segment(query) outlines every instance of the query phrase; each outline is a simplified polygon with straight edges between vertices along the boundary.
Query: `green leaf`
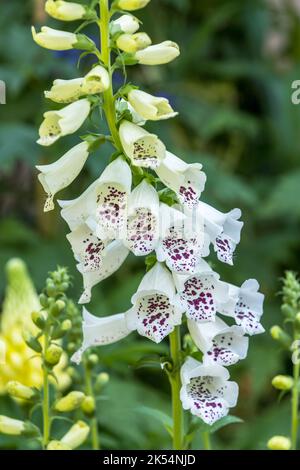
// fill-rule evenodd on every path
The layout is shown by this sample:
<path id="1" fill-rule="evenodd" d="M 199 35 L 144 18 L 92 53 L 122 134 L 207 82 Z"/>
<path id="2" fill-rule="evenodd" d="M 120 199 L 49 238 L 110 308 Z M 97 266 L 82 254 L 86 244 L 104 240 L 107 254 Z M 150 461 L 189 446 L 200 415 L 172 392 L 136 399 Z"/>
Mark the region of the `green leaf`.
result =
<path id="1" fill-rule="evenodd" d="M 166 188 L 158 192 L 160 201 L 168 205 L 168 206 L 172 206 L 179 203 L 177 196 L 175 192 L 168 188 Z"/>
<path id="2" fill-rule="evenodd" d="M 173 421 L 171 417 L 165 413 L 159 410 L 153 408 L 142 406 L 141 406 L 137 408 L 137 412 L 144 414 L 149 417 L 158 420 L 164 427 L 170 435 L 172 438 L 173 434 Z"/>
<path id="3" fill-rule="evenodd" d="M 157 262 L 157 259 L 155 254 L 149 254 L 145 259 L 146 269 L 147 273 Z"/>

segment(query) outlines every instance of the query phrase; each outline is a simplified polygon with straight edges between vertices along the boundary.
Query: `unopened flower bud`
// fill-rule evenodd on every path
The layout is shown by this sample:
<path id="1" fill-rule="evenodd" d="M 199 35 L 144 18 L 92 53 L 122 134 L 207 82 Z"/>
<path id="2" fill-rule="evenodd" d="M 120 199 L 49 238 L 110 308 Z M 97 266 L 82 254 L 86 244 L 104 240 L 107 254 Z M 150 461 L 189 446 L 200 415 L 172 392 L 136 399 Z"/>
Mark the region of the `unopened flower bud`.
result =
<path id="1" fill-rule="evenodd" d="M 56 440 L 52 440 L 54 441 L 50 441 L 47 447 L 47 450 L 56 450 L 54 451 L 63 450 L 72 450 L 71 447 L 67 446 L 68 445 L 61 443 L 63 442 Z"/>
<path id="2" fill-rule="evenodd" d="M 290 450 L 291 448 L 291 443 L 290 439 L 284 436 L 274 436 L 268 441 L 267 445 L 270 450 Z"/>
<path id="3" fill-rule="evenodd" d="M 74 449 L 78 447 L 83 444 L 87 437 L 89 433 L 90 428 L 89 427 L 86 423 L 82 421 L 79 421 L 73 425 L 68 432 L 61 440 L 60 442 L 65 445 L 71 448 L 72 449 Z"/>
<path id="4" fill-rule="evenodd" d="M 31 335 L 28 331 L 24 331 L 23 333 L 23 337 L 25 342 L 29 348 L 30 348 L 36 352 L 41 353 L 42 351 L 42 347 L 40 343 L 37 338 Z"/>
<path id="5" fill-rule="evenodd" d="M 271 328 L 270 333 L 273 339 L 277 341 L 283 346 L 288 349 L 290 349 L 292 343 L 292 339 L 291 338 L 280 326 L 276 325 Z"/>
<path id="6" fill-rule="evenodd" d="M 73 21 L 83 19 L 90 19 L 96 17 L 95 13 L 86 6 L 73 2 L 68 2 L 61 0 L 47 0 L 45 7 L 46 12 L 52 17 L 58 20 L 67 21 Z"/>
<path id="7" fill-rule="evenodd" d="M 62 300 L 57 300 L 51 307 L 50 312 L 54 317 L 58 316 L 64 309 L 66 305 L 64 301 Z"/>
<path id="8" fill-rule="evenodd" d="M 291 389 L 293 387 L 294 381 L 292 377 L 283 375 L 278 375 L 273 378 L 272 383 L 273 387 L 279 390 L 287 391 Z"/>
<path id="9" fill-rule="evenodd" d="M 31 423 L 26 421 L 26 422 L 1 415 L 0 418 L 0 433 L 8 435 L 23 435 L 29 437 L 37 436 L 39 432 L 37 427 Z"/>
<path id="10" fill-rule="evenodd" d="M 34 311 L 33 313 L 32 311 L 31 318 L 32 320 L 35 325 L 42 330 L 43 329 L 44 329 L 46 323 L 46 319 L 45 315 L 41 312 Z"/>
<path id="11" fill-rule="evenodd" d="M 90 354 L 87 358 L 87 366 L 91 368 L 98 364 L 99 360 L 98 356 L 96 355 L 98 354 Z"/>
<path id="12" fill-rule="evenodd" d="M 104 372 L 101 372 L 97 377 L 96 382 L 96 386 L 99 391 L 102 387 L 103 387 L 108 383 L 110 378 L 108 373 Z"/>
<path id="13" fill-rule="evenodd" d="M 62 349 L 59 345 L 55 344 L 51 344 L 47 349 L 45 353 L 45 360 L 49 365 L 53 366 L 58 364 L 60 360 L 63 351 Z"/>
<path id="14" fill-rule="evenodd" d="M 83 393 L 79 391 L 72 391 L 64 397 L 57 401 L 54 407 L 56 411 L 63 412 L 69 412 L 74 410 L 80 407 L 85 397 L 84 393 Z"/>
<path id="15" fill-rule="evenodd" d="M 116 3 L 117 8 L 121 9 L 122 10 L 132 11 L 144 8 L 150 1 L 151 0 L 117 0 Z"/>
<path id="16" fill-rule="evenodd" d="M 11 381 L 7 383 L 6 388 L 8 394 L 13 397 L 25 400 L 31 400 L 38 394 L 35 390 L 30 387 L 24 385 L 17 381 Z"/>
<path id="17" fill-rule="evenodd" d="M 45 294 L 41 293 L 43 294 L 40 294 L 39 299 L 41 306 L 45 308 L 48 307 L 48 298 Z"/>
<path id="18" fill-rule="evenodd" d="M 81 405 L 81 408 L 84 413 L 88 416 L 92 416 L 94 414 L 95 410 L 95 399 L 91 396 L 86 396 L 83 401 Z"/>

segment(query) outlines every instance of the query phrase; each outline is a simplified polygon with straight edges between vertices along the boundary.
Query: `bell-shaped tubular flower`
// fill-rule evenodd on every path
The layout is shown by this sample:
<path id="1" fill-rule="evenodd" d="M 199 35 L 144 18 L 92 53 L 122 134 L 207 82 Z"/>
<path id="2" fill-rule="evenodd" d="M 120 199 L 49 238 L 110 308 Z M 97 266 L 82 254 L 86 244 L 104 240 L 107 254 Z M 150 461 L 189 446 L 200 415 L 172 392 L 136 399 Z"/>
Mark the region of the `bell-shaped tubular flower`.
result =
<path id="1" fill-rule="evenodd" d="M 88 436 L 90 429 L 90 428 L 85 422 L 81 421 L 77 421 L 62 438 L 60 441 L 61 444 L 71 449 L 71 450 L 75 449 L 79 447 L 84 443 Z"/>
<path id="2" fill-rule="evenodd" d="M 228 414 L 230 408 L 236 406 L 238 395 L 238 386 L 235 382 L 229 381 L 229 373 L 226 368 L 213 363 L 207 364 L 203 364 L 192 358 L 188 357 L 181 369 L 181 376 L 182 386 L 180 395 L 183 408 L 186 410 L 190 410 L 192 414 L 198 416 L 206 423 L 211 425 Z"/>
<path id="3" fill-rule="evenodd" d="M 145 275 L 135 294 L 132 298 L 133 308 L 127 314 L 127 320 L 129 329 L 136 330 L 139 334 L 148 338 L 157 343 L 161 341 L 174 330 L 175 326 L 180 324 L 182 313 L 174 304 L 175 288 L 172 277 L 168 270 L 160 263 L 156 263 L 154 267 Z"/>
<path id="4" fill-rule="evenodd" d="M 83 309 L 82 316 L 83 320 L 82 324 L 83 340 L 81 348 L 72 356 L 71 360 L 78 364 L 81 362 L 82 355 L 84 351 L 91 347 L 107 345 L 114 343 L 124 338 L 130 334 L 132 330 L 127 327 L 126 314 L 122 313 L 104 317 L 98 317 L 91 314 L 84 308 Z"/>
<path id="5" fill-rule="evenodd" d="M 150 1 L 151 0 L 118 0 L 117 5 L 118 8 L 122 10 L 132 11 L 144 8 Z"/>
<path id="6" fill-rule="evenodd" d="M 155 171 L 161 180 L 165 185 L 176 193 L 180 202 L 190 208 L 192 208 L 198 204 L 198 201 L 205 186 L 206 180 L 205 172 L 201 171 L 202 167 L 201 163 L 188 164 L 170 152 L 166 152 L 166 157 Z"/>
<path id="7" fill-rule="evenodd" d="M 133 252 L 135 256 L 144 256 L 149 254 L 156 248 L 159 237 L 159 198 L 155 188 L 144 179 L 132 192 L 129 198 L 128 211 L 126 238 L 123 243 Z"/>
<path id="8" fill-rule="evenodd" d="M 147 93 L 140 90 L 132 89 L 128 94 L 128 100 L 137 113 L 141 116 L 146 120 L 152 120 L 154 121 L 163 120 L 174 117 L 179 114 L 173 110 L 169 102 L 166 98 L 152 96 L 152 95 Z"/>
<path id="9" fill-rule="evenodd" d="M 110 27 L 113 34 L 120 32 L 131 34 L 135 33 L 139 29 L 140 25 L 138 19 L 133 16 L 129 14 L 127 15 L 123 15 L 115 21 L 111 22 Z"/>
<path id="10" fill-rule="evenodd" d="M 65 188 L 74 181 L 81 171 L 89 155 L 89 148 L 88 143 L 82 142 L 71 149 L 58 160 L 52 164 L 46 165 L 37 165 L 36 167 L 40 172 L 38 177 L 44 189 L 48 196 L 44 208 L 45 212 L 54 209 L 53 199 L 56 193 Z"/>
<path id="11" fill-rule="evenodd" d="M 53 82 L 53 86 L 49 91 L 45 91 L 45 97 L 57 103 L 69 103 L 79 99 L 82 96 L 92 94 L 97 94 L 103 92 L 108 89 L 110 82 L 109 76 L 107 70 L 99 65 L 95 67 L 84 77 L 68 80 L 57 79 Z"/>
<path id="12" fill-rule="evenodd" d="M 175 42 L 169 41 L 165 41 L 159 44 L 149 46 L 142 50 L 138 51 L 134 54 L 134 58 L 136 59 L 138 63 L 145 65 L 159 65 L 168 63 L 172 61 L 180 55 L 180 51 L 179 46 Z"/>
<path id="13" fill-rule="evenodd" d="M 50 146 L 63 136 L 71 134 L 77 131 L 82 125 L 90 113 L 91 106 L 88 99 L 82 99 L 68 105 L 60 110 L 54 111 L 49 111 L 44 114 L 44 120 L 39 129 L 39 133 L 40 137 L 37 143 L 44 146 Z"/>
<path id="14" fill-rule="evenodd" d="M 108 243 L 108 240 L 103 240 L 98 238 L 86 224 L 83 224 L 67 235 L 67 238 L 71 245 L 75 258 L 81 265 L 81 272 L 95 271 L 99 271 L 102 265 L 103 257 L 103 252 Z"/>
<path id="15" fill-rule="evenodd" d="M 234 209 L 228 213 L 223 213 L 219 211 L 207 204 L 200 201 L 199 200 L 198 209 L 204 219 L 204 224 L 216 251 L 218 259 L 223 262 L 228 264 L 233 265 L 233 256 L 236 246 L 240 242 L 241 230 L 243 226 L 243 222 L 239 221 L 241 214 L 240 209 Z"/>
<path id="16" fill-rule="evenodd" d="M 164 145 L 155 134 L 150 134 L 143 128 L 128 121 L 124 120 L 121 124 L 119 131 L 121 142 L 125 152 L 135 166 L 154 169 L 158 167 L 165 157 L 166 150 Z"/>
<path id="17" fill-rule="evenodd" d="M 126 33 L 122 34 L 117 38 L 116 43 L 117 47 L 122 51 L 133 54 L 138 51 L 144 49 L 152 44 L 151 38 L 144 32 L 139 33 L 131 34 Z"/>
<path id="18" fill-rule="evenodd" d="M 219 281 L 220 276 L 212 270 L 210 266 L 202 259 L 197 265 L 195 273 L 187 276 L 177 275 L 173 273 L 174 279 L 178 294 L 177 295 L 178 304 L 184 309 L 188 318 L 197 322 L 202 322 L 215 321 L 218 305 L 223 302 L 227 302 L 228 296 L 229 286 L 225 283 Z"/>
<path id="19" fill-rule="evenodd" d="M 197 347 L 204 353 L 203 361 L 206 365 L 211 362 L 224 366 L 229 366 L 235 364 L 240 360 L 246 358 L 248 347 L 249 339 L 244 336 L 244 332 L 242 328 L 235 325 L 229 326 L 219 318 L 216 318 L 215 322 L 198 323 L 188 319 L 188 328 L 192 338 Z"/>
<path id="20" fill-rule="evenodd" d="M 54 29 L 44 26 L 41 28 L 41 32 L 37 33 L 34 27 L 32 25 L 32 33 L 33 39 L 38 45 L 47 49 L 59 51 L 69 50 L 72 49 L 93 50 L 95 46 L 94 42 L 86 36 L 81 34 L 77 34 Z"/>
<path id="21" fill-rule="evenodd" d="M 234 318 L 236 322 L 243 330 L 246 334 L 253 335 L 262 333 L 265 331 L 260 322 L 260 319 L 263 313 L 263 309 L 264 295 L 258 291 L 259 285 L 257 281 L 253 279 L 249 279 L 243 283 L 241 287 L 238 287 L 228 284 L 229 288 L 229 294 L 226 302 L 218 304 L 218 311 L 220 313 Z"/>
<path id="22" fill-rule="evenodd" d="M 199 262 L 203 256 L 208 256 L 209 252 L 209 240 L 204 231 L 203 219 L 199 213 L 195 212 L 186 216 L 175 209 L 163 204 L 160 207 L 161 217 L 160 241 L 156 251 L 158 261 L 163 262 L 165 261 L 169 269 L 179 274 L 189 274 L 194 272 Z"/>
<path id="23" fill-rule="evenodd" d="M 48 15 L 58 20 L 67 21 L 73 21 L 83 19 L 88 19 L 93 17 L 92 12 L 87 6 L 82 5 L 78 3 L 65 1 L 61 0 L 47 0 L 45 5 L 45 9 Z"/>
<path id="24" fill-rule="evenodd" d="M 82 295 L 79 300 L 79 304 L 85 304 L 90 302 L 91 298 L 91 290 L 94 286 L 110 276 L 119 269 L 125 260 L 129 253 L 129 250 L 119 241 L 112 241 L 105 249 L 103 253 L 102 262 L 98 270 L 92 270 L 88 271 L 84 270 L 82 263 L 79 263 L 77 266 L 78 271 L 82 273 L 83 279 L 84 291 Z"/>

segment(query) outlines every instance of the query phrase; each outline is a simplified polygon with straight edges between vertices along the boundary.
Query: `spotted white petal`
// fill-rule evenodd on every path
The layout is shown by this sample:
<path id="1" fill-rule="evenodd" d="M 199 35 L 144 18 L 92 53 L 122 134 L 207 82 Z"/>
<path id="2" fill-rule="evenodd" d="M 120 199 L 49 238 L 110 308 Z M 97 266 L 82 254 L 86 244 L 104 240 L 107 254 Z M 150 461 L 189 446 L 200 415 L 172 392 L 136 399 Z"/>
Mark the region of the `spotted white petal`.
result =
<path id="1" fill-rule="evenodd" d="M 133 308 L 127 314 L 128 327 L 137 330 L 139 334 L 148 338 L 157 343 L 161 342 L 164 338 L 174 330 L 175 326 L 181 323 L 181 316 L 182 312 L 174 305 L 174 299 L 175 289 L 172 277 L 166 268 L 158 262 L 144 277 L 136 293 L 132 298 Z"/>
<path id="2" fill-rule="evenodd" d="M 128 121 L 124 120 L 120 126 L 119 133 L 122 145 L 126 154 L 135 166 L 155 169 L 160 165 L 161 161 L 165 158 L 166 150 L 164 145 L 155 134 L 151 134 L 141 127 Z"/>
<path id="3" fill-rule="evenodd" d="M 39 165 L 35 167 L 41 172 L 38 177 L 44 189 L 48 196 L 47 200 L 45 204 L 44 211 L 48 211 L 54 208 L 53 198 L 57 192 L 65 188 L 74 181 L 82 169 L 88 157 L 89 153 L 88 145 L 86 142 L 82 142 L 71 149 L 58 160 L 52 164 L 46 165 Z"/>
<path id="4" fill-rule="evenodd" d="M 104 317 L 97 317 L 91 314 L 83 307 L 82 317 L 83 316 L 82 328 L 83 336 L 83 340 L 82 345 L 78 351 L 72 356 L 71 360 L 78 364 L 81 362 L 82 354 L 89 348 L 95 346 L 101 346 L 114 343 L 128 336 L 131 332 L 127 325 L 126 314 L 122 313 Z"/>
<path id="5" fill-rule="evenodd" d="M 152 252 L 156 247 L 158 242 L 159 226 L 159 198 L 155 188 L 144 179 L 132 192 L 129 198 L 128 213 L 126 237 L 124 244 L 137 256 L 143 256 Z"/>
<path id="6" fill-rule="evenodd" d="M 136 112 L 146 120 L 151 120 L 155 121 L 168 119 L 176 116 L 178 113 L 173 110 L 167 98 L 156 97 L 149 94 L 143 91 L 134 89 L 129 92 L 128 97 L 129 102 Z"/>
<path id="7" fill-rule="evenodd" d="M 195 273 L 188 276 L 184 276 L 173 273 L 174 279 L 178 293 L 177 298 L 179 303 L 185 311 L 188 318 L 197 322 L 215 321 L 217 307 L 220 302 L 225 302 L 228 298 L 228 285 L 219 281 L 220 276 L 212 270 L 210 266 L 202 259 L 198 264 L 196 268 Z"/>
<path id="8" fill-rule="evenodd" d="M 103 253 L 102 263 L 99 269 L 91 271 L 84 271 L 82 264 L 80 262 L 77 266 L 78 271 L 82 273 L 83 279 L 84 291 L 82 295 L 79 300 L 79 304 L 85 304 L 90 302 L 91 298 L 91 291 L 93 287 L 102 281 L 110 276 L 119 269 L 125 260 L 128 255 L 129 251 L 120 241 L 114 241 L 108 245 Z"/>
<path id="9" fill-rule="evenodd" d="M 220 365 L 227 366 L 234 364 L 240 360 L 245 358 L 247 354 L 249 340 L 244 336 L 244 332 L 242 328 L 238 326 L 229 326 L 219 318 L 216 318 L 214 322 L 199 323 L 188 319 L 188 328 L 192 338 L 197 347 L 204 353 L 203 363 L 213 362 Z"/>
<path id="10" fill-rule="evenodd" d="M 236 405 L 238 394 L 238 385 L 234 382 L 229 381 L 229 372 L 223 367 L 216 364 L 203 364 L 189 357 L 185 362 L 181 369 L 181 374 L 182 386 L 180 395 L 183 408 L 191 411 L 192 414 L 198 416 L 206 423 L 211 425 L 228 414 L 230 408 Z"/>
<path id="11" fill-rule="evenodd" d="M 91 105 L 87 99 L 82 99 L 68 105 L 60 110 L 54 111 L 49 111 L 44 114 L 44 120 L 39 129 L 40 139 L 36 142 L 44 146 L 49 146 L 56 142 L 60 137 L 74 133 L 78 130 L 89 115 Z"/>
<path id="12" fill-rule="evenodd" d="M 162 162 L 160 166 L 155 170 L 162 182 L 176 193 L 181 203 L 188 207 L 192 208 L 198 204 L 199 197 L 204 189 L 206 181 L 206 177 L 205 172 L 201 171 L 202 167 L 201 163 L 188 164 L 170 152 L 166 152 L 166 157 Z"/>
<path id="13" fill-rule="evenodd" d="M 237 220 L 241 217 L 241 213 L 240 209 L 234 209 L 228 213 L 223 213 L 210 206 L 207 204 L 200 201 L 198 207 L 198 209 L 203 216 L 206 229 L 210 237 L 219 260 L 225 263 L 232 265 L 233 263 L 233 256 L 236 246 L 240 241 L 241 230 L 243 226 L 243 222 Z"/>
<path id="14" fill-rule="evenodd" d="M 257 281 L 253 279 L 251 279 L 244 282 L 240 288 L 229 284 L 229 294 L 227 300 L 218 306 L 218 311 L 223 314 L 234 318 L 236 322 L 243 330 L 246 334 L 253 335 L 262 333 L 265 331 L 260 322 L 260 319 L 263 313 L 263 309 L 264 295 L 258 291 L 259 285 Z"/>

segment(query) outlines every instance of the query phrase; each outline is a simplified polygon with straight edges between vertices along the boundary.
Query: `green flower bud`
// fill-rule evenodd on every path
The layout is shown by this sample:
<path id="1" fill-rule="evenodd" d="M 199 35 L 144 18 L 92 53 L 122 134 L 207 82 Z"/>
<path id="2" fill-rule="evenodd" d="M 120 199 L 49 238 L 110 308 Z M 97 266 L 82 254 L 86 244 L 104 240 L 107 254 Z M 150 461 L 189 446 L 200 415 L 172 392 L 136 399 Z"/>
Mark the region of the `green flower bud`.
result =
<path id="1" fill-rule="evenodd" d="M 32 312 L 31 317 L 32 320 L 35 325 L 42 330 L 44 329 L 46 323 L 46 319 L 45 315 L 41 312 L 40 312 L 34 311 L 36 312 Z"/>
<path id="2" fill-rule="evenodd" d="M 98 356 L 96 355 L 98 354 L 90 354 L 87 358 L 87 366 L 91 368 L 98 364 L 99 360 Z"/>
<path id="3" fill-rule="evenodd" d="M 48 307 L 48 298 L 45 294 L 41 293 L 43 294 L 40 294 L 39 299 L 41 306 L 45 308 Z"/>
<path id="4" fill-rule="evenodd" d="M 42 347 L 40 343 L 37 338 L 33 336 L 27 331 L 25 331 L 24 333 L 23 331 L 23 336 L 24 340 L 28 347 L 35 351 L 35 352 L 40 353 L 42 352 Z"/>
<path id="5" fill-rule="evenodd" d="M 272 383 L 273 387 L 279 390 L 287 391 L 291 389 L 293 387 L 294 381 L 292 377 L 283 375 L 278 375 L 273 378 Z"/>
<path id="6" fill-rule="evenodd" d="M 62 338 L 72 327 L 72 323 L 71 321 L 67 319 L 68 320 L 64 320 L 61 325 L 54 329 L 52 333 L 52 339 L 56 340 Z"/>
<path id="7" fill-rule="evenodd" d="M 47 283 L 46 291 L 48 296 L 51 297 L 55 297 L 57 293 L 57 290 L 55 284 L 51 281 Z"/>
<path id="8" fill-rule="evenodd" d="M 104 372 L 103 372 L 98 375 L 96 380 L 96 384 L 99 389 L 99 387 L 101 388 L 107 384 L 108 383 L 110 378 L 108 373 Z"/>
<path id="9" fill-rule="evenodd" d="M 288 349 L 290 349 L 292 343 L 292 339 L 280 326 L 276 325 L 271 328 L 270 333 L 273 339 L 277 341 L 283 346 Z"/>
<path id="10" fill-rule="evenodd" d="M 45 359 L 46 363 L 52 366 L 54 366 L 58 364 L 60 360 L 63 351 L 62 349 L 59 345 L 55 344 L 51 344 L 47 349 L 45 353 Z"/>
<path id="11" fill-rule="evenodd" d="M 274 436 L 268 441 L 267 445 L 270 450 L 290 450 L 291 448 L 291 442 L 289 438 L 282 436 Z"/>
<path id="12" fill-rule="evenodd" d="M 80 407 L 85 397 L 84 393 L 83 393 L 79 391 L 72 391 L 64 397 L 57 401 L 54 407 L 55 410 L 61 412 L 69 412 L 74 410 Z"/>
<path id="13" fill-rule="evenodd" d="M 93 416 L 95 411 L 95 399 L 91 396 L 86 396 L 83 401 L 81 405 L 81 408 L 84 413 L 88 416 Z"/>
<path id="14" fill-rule="evenodd" d="M 6 388 L 8 394 L 13 397 L 25 400 L 31 400 L 37 396 L 37 391 L 32 388 L 29 387 L 24 385 L 17 381 L 11 381 L 7 383 Z"/>
<path id="15" fill-rule="evenodd" d="M 68 342 L 67 349 L 69 353 L 73 353 L 75 352 L 77 348 L 75 343 L 74 342 L 70 342 L 69 344 Z"/>
<path id="16" fill-rule="evenodd" d="M 62 300 L 58 300 L 51 306 L 50 313 L 51 315 L 55 317 L 59 315 L 64 309 L 66 305 L 64 301 Z"/>

